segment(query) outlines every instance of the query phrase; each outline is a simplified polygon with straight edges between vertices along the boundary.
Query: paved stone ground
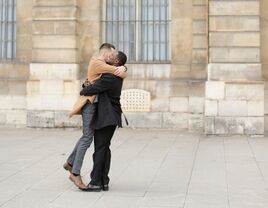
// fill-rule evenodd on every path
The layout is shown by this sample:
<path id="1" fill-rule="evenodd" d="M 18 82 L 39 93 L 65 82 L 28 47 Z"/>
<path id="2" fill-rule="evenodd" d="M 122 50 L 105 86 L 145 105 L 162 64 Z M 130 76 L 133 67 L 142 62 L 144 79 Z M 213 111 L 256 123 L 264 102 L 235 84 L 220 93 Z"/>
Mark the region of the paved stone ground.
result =
<path id="1" fill-rule="evenodd" d="M 79 191 L 68 179 L 68 173 L 62 169 L 62 165 L 81 134 L 81 130 L 71 130 L 53 129 L 47 130 L 0 128 L 0 208 L 72 208 L 76 207 L 83 208 L 169 208 L 173 207 L 180 208 L 268 208 L 268 138 L 226 137 L 207 137 L 200 135 L 172 131 L 119 129 L 116 133 L 112 145 L 112 165 L 110 174 L 111 182 L 109 192 L 87 193 Z M 92 147 L 86 156 L 83 170 L 84 180 L 88 183 L 92 162 Z"/>

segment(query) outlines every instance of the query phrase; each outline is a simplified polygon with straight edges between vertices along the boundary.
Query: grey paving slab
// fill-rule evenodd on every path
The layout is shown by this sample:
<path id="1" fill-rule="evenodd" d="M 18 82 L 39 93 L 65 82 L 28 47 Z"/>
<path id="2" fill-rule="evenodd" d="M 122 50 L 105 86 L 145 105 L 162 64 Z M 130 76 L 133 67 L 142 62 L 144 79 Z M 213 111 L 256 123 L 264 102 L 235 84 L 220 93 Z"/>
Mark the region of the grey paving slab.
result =
<path id="1" fill-rule="evenodd" d="M 185 193 L 179 193 L 175 191 L 166 191 L 164 192 L 159 191 L 155 192 L 148 192 L 143 198 L 142 197 L 138 203 L 139 206 L 137 207 L 178 207 L 182 207 L 183 202 L 185 198 Z"/>
<path id="2" fill-rule="evenodd" d="M 212 207 L 216 208 L 229 207 L 228 200 L 228 191 L 227 186 L 225 164 L 223 138 L 204 138 L 200 140 L 200 141 L 195 160 L 193 169 L 191 174 L 191 178 L 189 186 L 183 207 L 189 208 L 202 207 Z"/>
<path id="3" fill-rule="evenodd" d="M 252 149 L 253 153 L 255 157 L 258 162 L 268 162 L 268 156 L 267 151 L 268 147 L 267 138 L 250 138 L 249 141 L 250 146 Z"/>
<path id="4" fill-rule="evenodd" d="M 246 207 L 244 208 L 253 207 L 267 207 L 268 198 L 267 185 L 264 180 L 262 173 L 256 160 L 256 153 L 252 149 L 249 140 L 246 138 L 240 138 L 238 139 L 226 139 L 225 142 L 226 165 L 228 185 L 228 195 L 229 199 L 230 207 Z"/>
<path id="5" fill-rule="evenodd" d="M 113 208 L 135 208 L 137 207 L 137 203 L 139 199 L 139 197 L 121 196 L 112 196 L 104 194 L 101 198 L 92 205 L 89 207 L 100 208 L 106 207 Z"/>
<path id="6" fill-rule="evenodd" d="M 117 193 L 121 195 L 124 194 L 130 195 L 143 196 L 147 189 L 151 183 L 155 175 L 166 155 L 171 145 L 174 141 L 174 138 L 166 138 L 165 140 L 157 138 L 150 138 L 152 139 L 147 138 L 148 144 L 144 146 L 143 150 L 139 152 L 133 160 L 129 161 L 128 160 L 129 164 L 124 171 L 116 181 L 111 181 L 111 184 L 115 187 L 123 187 L 120 189 L 116 190 L 112 193 Z"/>
<path id="7" fill-rule="evenodd" d="M 261 171 L 261 173 L 263 177 L 266 184 L 268 184 L 268 162 L 258 162 L 259 167 Z"/>
<path id="8" fill-rule="evenodd" d="M 143 199 L 140 203 L 140 205 L 153 207 L 157 206 L 178 207 L 182 207 L 183 203 L 185 199 L 188 185 L 190 178 L 192 168 L 199 139 L 193 136 L 189 137 L 186 135 L 182 138 L 176 134 L 174 142 L 161 165 L 158 170 Z"/>
<path id="9" fill-rule="evenodd" d="M 34 185 L 24 191 L 20 192 L 15 195 L 10 199 L 3 204 L 2 207 L 6 208 L 7 207 L 34 207 L 46 207 L 68 188 L 70 187 L 70 183 L 66 183 L 66 179 L 65 178 L 60 170 L 56 170 L 58 171 L 54 172 L 47 177 L 34 184 Z M 14 189 L 16 188 L 15 186 Z"/>
<path id="10" fill-rule="evenodd" d="M 83 192 L 79 191 L 73 187 L 71 188 L 60 195 L 52 201 L 47 205 L 45 206 L 48 208 L 63 208 L 61 207 L 68 208 L 72 208 L 76 207 L 83 208 L 88 208 L 94 205 L 103 195 L 103 193 L 98 193 L 90 194 L 86 192 Z"/>
<path id="11" fill-rule="evenodd" d="M 0 208 L 66 208 L 70 207 L 89 208 L 118 208 L 122 207 L 139 208 L 235 208 L 268 208 L 268 138 L 226 137 L 205 137 L 201 135 L 172 131 L 118 129 L 112 141 L 112 164 L 110 173 L 111 183 L 109 192 L 91 193 L 80 192 L 68 179 L 68 172 L 64 171 L 62 166 L 81 134 L 81 129 L 22 129 L 0 128 Z M 89 175 L 92 167 L 92 156 L 94 148 L 90 147 L 86 155 L 82 171 L 84 181 L 88 183 L 90 179 Z"/>

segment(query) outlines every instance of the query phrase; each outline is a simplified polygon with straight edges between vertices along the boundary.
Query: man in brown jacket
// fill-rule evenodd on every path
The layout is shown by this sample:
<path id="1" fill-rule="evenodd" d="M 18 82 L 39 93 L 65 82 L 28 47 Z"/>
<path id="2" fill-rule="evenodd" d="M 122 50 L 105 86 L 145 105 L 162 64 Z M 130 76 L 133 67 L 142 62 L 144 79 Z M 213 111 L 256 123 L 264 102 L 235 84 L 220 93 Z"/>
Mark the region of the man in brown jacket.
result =
<path id="1" fill-rule="evenodd" d="M 78 141 L 76 145 L 63 167 L 70 172 L 69 178 L 78 188 L 83 189 L 87 187 L 82 181 L 80 173 L 83 161 L 86 151 L 92 143 L 94 132 L 90 126 L 94 114 L 96 109 L 94 103 L 98 101 L 98 96 L 93 96 L 84 96 L 80 97 L 74 107 L 73 111 L 69 113 L 70 116 L 81 113 L 83 122 L 83 135 Z M 123 67 L 117 67 L 120 65 L 120 61 L 117 57 L 118 52 L 116 51 L 114 46 L 108 43 L 101 44 L 99 55 L 92 58 L 89 64 L 87 81 L 82 85 L 87 85 L 87 83 L 93 84 L 96 80 L 100 78 L 102 73 L 109 73 L 113 74 L 122 78 L 126 78 L 126 68 L 122 66 Z"/>

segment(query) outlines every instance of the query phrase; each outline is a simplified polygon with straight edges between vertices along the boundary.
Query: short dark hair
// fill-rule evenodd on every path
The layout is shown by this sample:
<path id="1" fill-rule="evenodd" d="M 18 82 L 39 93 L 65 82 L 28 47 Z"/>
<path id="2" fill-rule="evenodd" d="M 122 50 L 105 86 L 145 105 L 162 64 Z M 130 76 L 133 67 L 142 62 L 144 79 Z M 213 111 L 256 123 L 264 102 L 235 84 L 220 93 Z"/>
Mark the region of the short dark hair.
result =
<path id="1" fill-rule="evenodd" d="M 99 50 L 104 49 L 115 49 L 115 46 L 112 44 L 108 43 L 104 43 L 100 46 Z"/>
<path id="2" fill-rule="evenodd" d="M 126 54 L 121 51 L 118 51 L 117 57 L 119 61 L 118 65 L 121 66 L 125 65 L 126 61 L 127 63 L 127 58 Z"/>

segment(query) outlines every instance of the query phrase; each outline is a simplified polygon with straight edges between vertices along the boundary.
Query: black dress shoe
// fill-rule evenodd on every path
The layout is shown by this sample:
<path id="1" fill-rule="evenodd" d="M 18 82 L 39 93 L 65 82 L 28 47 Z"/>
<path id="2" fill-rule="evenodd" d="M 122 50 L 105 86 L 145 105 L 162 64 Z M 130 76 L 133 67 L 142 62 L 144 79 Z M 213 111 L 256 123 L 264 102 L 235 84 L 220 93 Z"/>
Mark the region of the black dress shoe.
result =
<path id="1" fill-rule="evenodd" d="M 82 188 L 84 189 L 80 188 L 82 191 L 91 192 L 100 192 L 102 188 L 100 187 L 102 186 L 98 186 L 89 184 L 87 187 L 88 188 Z"/>
<path id="2" fill-rule="evenodd" d="M 105 191 L 109 191 L 109 186 L 110 185 L 106 184 L 102 186 L 102 190 Z"/>

